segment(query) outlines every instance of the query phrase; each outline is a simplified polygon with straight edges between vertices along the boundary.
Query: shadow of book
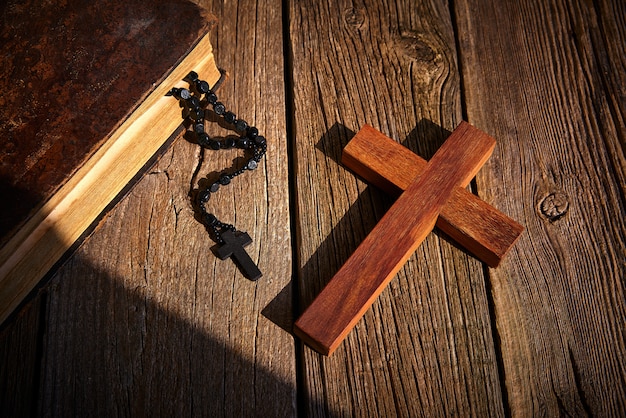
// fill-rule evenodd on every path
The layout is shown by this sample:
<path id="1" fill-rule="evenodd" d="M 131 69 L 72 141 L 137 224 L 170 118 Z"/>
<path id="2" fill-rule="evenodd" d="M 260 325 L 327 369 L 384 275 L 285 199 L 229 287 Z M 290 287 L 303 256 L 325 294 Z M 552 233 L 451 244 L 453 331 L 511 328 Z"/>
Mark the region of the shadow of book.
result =
<path id="1" fill-rule="evenodd" d="M 198 324 L 174 311 L 143 286 L 127 288 L 125 279 L 82 257 L 79 249 L 54 276 L 48 278 L 3 325 L 0 334 L 0 408 L 4 416 L 149 416 L 295 416 L 298 408 L 296 377 L 282 376 L 260 364 L 232 345 L 203 328 L 207 323 Z M 212 315 L 224 318 L 224 312 L 215 311 Z M 308 400 L 313 406 L 317 400 Z"/>

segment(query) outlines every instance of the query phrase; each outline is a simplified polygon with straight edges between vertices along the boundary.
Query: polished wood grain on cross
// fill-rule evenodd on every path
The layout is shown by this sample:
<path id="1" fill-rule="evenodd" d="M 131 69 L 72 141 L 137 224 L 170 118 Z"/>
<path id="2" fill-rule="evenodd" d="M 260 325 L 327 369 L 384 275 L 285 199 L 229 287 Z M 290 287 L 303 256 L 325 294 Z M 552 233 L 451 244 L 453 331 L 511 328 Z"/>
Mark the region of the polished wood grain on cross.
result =
<path id="1" fill-rule="evenodd" d="M 442 210 L 453 197 L 456 189 L 467 185 L 491 154 L 495 146 L 495 140 L 463 121 L 455 130 L 424 168 L 420 175 L 415 177 L 398 199 L 323 290 L 295 323 L 295 333 L 309 345 L 326 356 L 332 354 L 352 328 L 434 227 Z M 372 132 L 366 127 L 364 132 L 360 132 L 356 135 L 366 136 Z"/>
<path id="2" fill-rule="evenodd" d="M 436 225 L 465 249 L 491 267 L 497 267 L 523 231 L 523 226 L 463 188 L 456 188 L 451 197 L 442 208 Z M 393 195 L 400 195 L 425 168 L 428 162 L 395 141 L 370 126 L 365 125 L 345 147 L 342 154 L 342 163 L 367 181 Z"/>

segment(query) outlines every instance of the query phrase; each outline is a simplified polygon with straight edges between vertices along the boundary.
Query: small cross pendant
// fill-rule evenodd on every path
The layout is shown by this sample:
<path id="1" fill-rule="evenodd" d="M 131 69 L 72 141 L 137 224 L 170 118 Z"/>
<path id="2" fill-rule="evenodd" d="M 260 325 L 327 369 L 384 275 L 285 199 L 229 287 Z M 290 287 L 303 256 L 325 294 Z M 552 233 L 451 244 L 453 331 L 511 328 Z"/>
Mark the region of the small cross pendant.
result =
<path id="1" fill-rule="evenodd" d="M 213 248 L 214 253 L 222 260 L 231 257 L 238 266 L 245 277 L 252 281 L 256 281 L 263 275 L 257 266 L 252 260 L 244 248 L 252 242 L 250 236 L 244 232 L 239 232 L 235 235 L 235 231 L 227 230 L 220 235 L 224 243 Z"/>

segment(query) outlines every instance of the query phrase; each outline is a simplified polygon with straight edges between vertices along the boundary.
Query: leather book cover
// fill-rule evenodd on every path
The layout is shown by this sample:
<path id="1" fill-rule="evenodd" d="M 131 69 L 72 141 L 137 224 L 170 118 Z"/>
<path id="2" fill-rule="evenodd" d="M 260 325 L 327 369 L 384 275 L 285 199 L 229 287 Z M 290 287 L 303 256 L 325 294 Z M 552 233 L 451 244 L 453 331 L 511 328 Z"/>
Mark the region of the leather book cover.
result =
<path id="1" fill-rule="evenodd" d="M 1 33 L 0 102 L 0 194 L 2 201 L 0 212 L 0 245 L 4 244 L 8 235 L 22 224 L 33 210 L 41 206 L 94 151 L 152 88 L 154 84 L 159 82 L 208 28 L 209 21 L 201 17 L 201 11 L 194 4 L 180 0 L 154 1 L 118 0 L 47 2 L 36 0 L 19 1 L 10 0 L 1 6 L 2 26 Z"/>

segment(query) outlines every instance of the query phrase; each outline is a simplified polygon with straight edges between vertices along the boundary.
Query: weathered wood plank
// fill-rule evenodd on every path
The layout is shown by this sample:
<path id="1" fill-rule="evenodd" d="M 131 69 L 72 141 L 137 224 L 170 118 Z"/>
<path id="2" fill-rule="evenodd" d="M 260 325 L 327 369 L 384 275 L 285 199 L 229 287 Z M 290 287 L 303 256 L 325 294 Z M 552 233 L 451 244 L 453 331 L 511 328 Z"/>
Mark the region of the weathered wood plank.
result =
<path id="1" fill-rule="evenodd" d="M 577 1 L 529 2 L 461 0 L 456 6 L 468 120 L 498 138 L 499 146 L 477 178 L 479 195 L 525 225 L 527 230 L 507 259 L 490 276 L 508 398 L 512 415 L 624 416 L 626 412 L 626 337 L 625 256 L 626 241 L 625 216 L 626 160 L 624 156 L 626 100 L 623 89 L 626 84 L 626 4 L 621 1 Z"/>
<path id="2" fill-rule="evenodd" d="M 38 294 L 33 300 L 27 302 L 8 322 L 4 323 L 0 332 L 0 414 L 7 417 L 16 417 L 33 416 L 37 404 L 38 380 L 39 372 L 38 367 L 39 345 L 42 326 L 40 319 L 40 311 L 44 298 Z"/>
<path id="3" fill-rule="evenodd" d="M 219 260 L 210 252 L 213 244 L 203 226 L 196 221 L 188 194 L 204 177 L 215 179 L 215 174 L 240 162 L 241 151 L 204 152 L 203 160 L 198 146 L 180 137 L 147 176 L 142 179 L 52 280 L 46 314 L 47 326 L 43 348 L 40 413 L 50 415 L 146 416 L 155 412 L 165 416 L 292 416 L 296 409 L 295 347 L 292 337 L 260 314 L 263 309 L 290 281 L 291 265 L 282 42 L 281 2 L 205 2 L 219 20 L 213 41 L 218 65 L 230 73 L 217 93 L 228 109 L 255 126 L 268 138 L 269 152 L 258 169 L 240 176 L 213 196 L 207 206 L 220 218 L 248 232 L 254 241 L 247 249 L 265 275 L 257 283 L 246 280 L 232 262 Z M 208 133 L 219 136 L 231 133 L 213 123 Z"/>
<path id="4" fill-rule="evenodd" d="M 430 236 L 347 341 L 348 347 L 326 360 L 303 348 L 302 411 L 311 415 L 438 415 L 449 414 L 500 415 L 503 411 L 487 305 L 492 294 L 508 400 L 512 414 L 624 415 L 624 344 L 625 210 L 624 109 L 626 13 L 620 1 L 515 3 L 462 0 L 455 3 L 468 120 L 497 138 L 499 146 L 477 180 L 480 196 L 529 228 L 500 268 L 491 271 L 487 289 L 480 265 L 437 236 Z M 241 415 L 255 409 L 265 416 L 294 414 L 295 375 L 292 339 L 258 314 L 286 283 L 290 274 L 284 112 L 279 5 L 217 4 L 211 6 L 223 24 L 215 37 L 218 62 L 232 74 L 220 94 L 228 105 L 267 134 L 271 149 L 260 180 L 257 172 L 215 197 L 225 217 L 237 211 L 237 224 L 254 238 L 255 254 L 266 276 L 253 286 L 232 266 L 225 267 L 210 252 L 211 243 L 193 218 L 186 194 L 198 160 L 197 147 L 180 139 L 160 163 L 119 206 L 53 280 L 43 317 L 38 304 L 25 310 L 0 336 L 0 373 L 3 391 L 0 404 L 30 415 L 33 407 L 48 415 L 74 414 L 144 415 L 157 408 L 169 415 Z M 295 134 L 301 308 L 307 305 L 381 217 L 389 201 L 341 168 L 336 162 L 352 131 L 367 122 L 407 145 L 426 159 L 441 144 L 446 134 L 425 119 L 451 130 L 461 118 L 459 83 L 448 6 L 428 3 L 315 4 L 292 2 L 289 7 L 294 76 Z M 207 155 L 199 176 L 230 164 L 235 155 Z M 242 210 L 239 197 L 260 186 L 263 196 L 251 195 Z M 38 319 L 45 317 L 43 345 L 38 347 Z M 41 376 L 37 370 L 37 349 L 43 353 Z"/>
<path id="5" fill-rule="evenodd" d="M 444 140 L 444 129 L 453 130 L 462 117 L 454 37 L 447 4 L 423 2 L 315 2 L 290 2 L 290 31 L 293 62 L 295 166 L 296 178 L 300 308 L 306 307 L 359 244 L 382 215 L 389 200 L 336 163 L 351 133 L 366 122 L 398 141 L 408 137 L 407 146 L 428 159 Z M 482 266 L 436 235 L 431 234 L 330 359 L 303 348 L 302 376 L 307 404 L 303 408 L 308 415 L 440 416 L 457 414 L 498 415 L 503 412 Z"/>

